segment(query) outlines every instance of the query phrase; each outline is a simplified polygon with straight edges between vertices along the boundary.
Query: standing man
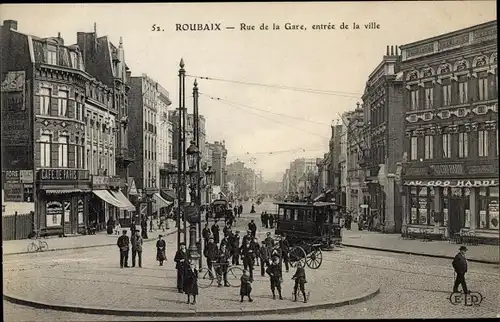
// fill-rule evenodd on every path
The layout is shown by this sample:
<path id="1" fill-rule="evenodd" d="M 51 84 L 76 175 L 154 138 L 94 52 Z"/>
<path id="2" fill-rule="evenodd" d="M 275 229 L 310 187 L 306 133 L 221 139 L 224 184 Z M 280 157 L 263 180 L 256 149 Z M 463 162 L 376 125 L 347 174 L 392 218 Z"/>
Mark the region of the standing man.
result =
<path id="1" fill-rule="evenodd" d="M 279 242 L 279 246 L 281 250 L 282 255 L 282 259 L 285 265 L 286 272 L 289 272 L 289 265 L 290 261 L 289 256 L 289 248 L 290 248 L 288 240 L 286 239 L 286 235 L 284 234 L 282 238 L 281 238 Z"/>
<path id="2" fill-rule="evenodd" d="M 239 216 L 240 218 L 243 211 L 243 207 L 241 203 L 238 208 L 238 218 Z"/>
<path id="3" fill-rule="evenodd" d="M 305 270 L 302 263 L 298 261 L 297 265 L 297 269 L 294 275 L 293 274 L 292 280 L 295 280 L 294 291 L 294 302 L 298 301 L 297 300 L 297 293 L 299 288 L 303 295 L 304 303 L 307 303 L 307 298 L 305 290 L 305 283 L 307 283 L 306 279 Z"/>
<path id="4" fill-rule="evenodd" d="M 175 264 L 176 262 L 177 278 L 177 288 L 179 293 L 183 293 L 184 282 L 185 272 L 187 268 L 187 257 L 186 248 L 185 244 L 181 241 L 180 248 L 176 253 L 174 258 Z"/>
<path id="5" fill-rule="evenodd" d="M 214 242 L 213 238 L 209 238 L 209 240 L 205 248 L 204 249 L 204 255 L 206 258 L 207 267 L 209 271 L 209 273 L 212 277 L 212 274 L 213 262 L 217 259 L 218 249 L 217 245 Z"/>
<path id="6" fill-rule="evenodd" d="M 267 230 L 269 227 L 269 217 L 270 217 L 268 213 L 267 212 L 266 210 L 264 213 L 264 225 Z"/>
<path id="7" fill-rule="evenodd" d="M 127 235 L 127 231 L 125 228 L 122 232 L 122 236 L 119 237 L 117 241 L 117 246 L 119 247 L 120 253 L 120 266 L 121 268 L 126 267 L 128 267 L 128 259 L 129 247 L 130 241 L 128 236 Z"/>
<path id="8" fill-rule="evenodd" d="M 281 292 L 281 278 L 282 280 L 281 269 L 279 263 L 279 258 L 275 256 L 276 257 L 273 257 L 271 265 L 267 268 L 266 272 L 270 277 L 270 285 L 273 296 L 273 299 L 276 299 L 275 290 L 276 289 L 278 290 L 279 298 L 280 300 L 284 300 L 283 299 Z"/>
<path id="9" fill-rule="evenodd" d="M 239 231 L 236 231 L 234 235 L 231 236 L 230 241 L 231 245 L 232 261 L 232 265 L 240 265 L 239 261 L 240 253 L 240 238 Z"/>
<path id="10" fill-rule="evenodd" d="M 251 235 L 251 230 L 247 230 L 247 234 L 243 237 L 242 245 L 244 245 L 248 242 L 251 242 L 253 239 Z"/>
<path id="11" fill-rule="evenodd" d="M 256 234 L 257 227 L 253 219 L 252 219 L 250 223 L 248 225 L 249 230 L 251 231 L 251 235 L 252 239 L 255 238 Z"/>
<path id="12" fill-rule="evenodd" d="M 138 263 L 139 267 L 142 267 L 142 251 L 143 239 L 139 234 L 139 230 L 136 230 L 134 235 L 133 235 L 131 239 L 132 251 L 132 267 L 135 267 L 136 257 L 137 255 L 138 257 Z"/>
<path id="13" fill-rule="evenodd" d="M 255 256 L 252 245 L 251 244 L 251 239 L 247 239 L 240 249 L 240 252 L 242 256 L 244 269 L 249 271 L 251 279 L 252 280 L 253 280 L 254 260 L 254 256 Z"/>
<path id="14" fill-rule="evenodd" d="M 265 226 L 265 214 L 264 210 L 261 214 L 261 227 L 264 228 Z"/>
<path id="15" fill-rule="evenodd" d="M 266 246 L 266 247 L 270 248 L 274 247 L 274 240 L 271 236 L 271 232 L 267 232 L 266 234 L 266 238 L 265 238 L 264 242 Z"/>
<path id="16" fill-rule="evenodd" d="M 262 241 L 262 244 L 259 250 L 260 261 L 261 271 L 261 276 L 265 277 L 265 273 L 266 267 L 267 267 L 271 264 L 269 263 L 270 255 L 270 249 L 266 246 L 265 241 Z"/>
<path id="17" fill-rule="evenodd" d="M 272 230 L 274 227 L 274 218 L 273 214 L 269 214 L 268 223 L 269 221 L 269 226 Z"/>
<path id="18" fill-rule="evenodd" d="M 467 287 L 465 279 L 465 274 L 467 271 L 467 260 L 465 256 L 467 249 L 465 246 L 460 246 L 459 250 L 452 263 L 454 269 L 456 274 L 456 277 L 453 288 L 453 293 L 458 293 L 458 287 L 460 284 L 465 295 L 469 293 Z"/>
<path id="19" fill-rule="evenodd" d="M 212 225 L 211 229 L 213 236 L 215 245 L 216 244 L 218 244 L 220 240 L 220 238 L 219 234 L 220 230 L 217 220 L 216 219 L 213 225 Z"/>
<path id="20" fill-rule="evenodd" d="M 228 282 L 227 278 L 229 263 L 229 253 L 227 250 L 225 245 L 221 245 L 221 247 L 218 253 L 216 261 L 217 261 L 218 265 L 217 269 L 218 281 L 218 286 L 220 287 L 222 286 L 222 282 L 220 278 L 218 277 L 222 277 L 224 283 L 224 287 L 228 287 L 230 286 Z"/>
<path id="21" fill-rule="evenodd" d="M 202 234 L 204 241 L 204 246 L 206 247 L 208 243 L 210 237 L 211 231 L 209 227 L 209 225 L 208 221 L 207 221 L 203 230 L 202 229 Z"/>

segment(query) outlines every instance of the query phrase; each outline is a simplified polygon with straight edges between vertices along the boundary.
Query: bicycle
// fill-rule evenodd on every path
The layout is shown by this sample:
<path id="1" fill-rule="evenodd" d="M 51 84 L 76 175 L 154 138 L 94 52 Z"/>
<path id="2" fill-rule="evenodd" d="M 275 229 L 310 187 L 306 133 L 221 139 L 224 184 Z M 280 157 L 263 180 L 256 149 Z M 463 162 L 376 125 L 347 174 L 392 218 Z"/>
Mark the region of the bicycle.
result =
<path id="1" fill-rule="evenodd" d="M 244 271 L 240 267 L 234 266 L 230 266 L 230 264 L 222 264 L 214 262 L 212 270 L 207 269 L 206 273 L 198 280 L 198 285 L 202 288 L 207 288 L 211 286 L 215 280 L 220 285 L 223 279 L 223 275 L 219 273 L 221 270 L 223 265 L 228 265 L 227 280 L 230 287 L 240 287 L 240 279 Z M 217 268 L 221 268 L 220 270 Z"/>
<path id="2" fill-rule="evenodd" d="M 41 238 L 38 231 L 36 234 L 33 241 L 27 246 L 27 250 L 29 253 L 36 252 L 41 252 L 45 251 L 49 249 L 48 243 L 45 241 L 41 240 Z"/>

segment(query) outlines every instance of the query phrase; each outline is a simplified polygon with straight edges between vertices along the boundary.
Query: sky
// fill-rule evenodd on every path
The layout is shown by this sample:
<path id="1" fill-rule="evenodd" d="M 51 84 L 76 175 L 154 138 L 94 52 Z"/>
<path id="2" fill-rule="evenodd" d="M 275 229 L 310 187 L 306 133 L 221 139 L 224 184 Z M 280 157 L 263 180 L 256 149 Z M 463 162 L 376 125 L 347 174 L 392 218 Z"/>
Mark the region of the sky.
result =
<path id="1" fill-rule="evenodd" d="M 394 2 L 242 3 L 203 3 L 54 4 L 1 4 L 0 16 L 1 21 L 9 19 L 18 20 L 18 31 L 42 37 L 55 37 L 60 32 L 67 45 L 76 43 L 76 32 L 92 32 L 96 22 L 98 36 L 107 36 L 116 46 L 122 36 L 126 62 L 134 76 L 147 74 L 169 91 L 173 109 L 178 107 L 178 73 L 180 58 L 184 59 L 186 72 L 186 105 L 192 114 L 192 91 L 194 76 L 198 77 L 200 113 L 205 116 L 207 141 L 225 141 L 228 152 L 228 163 L 239 160 L 257 171 L 261 171 L 265 180 L 281 180 L 285 170 L 296 157 L 317 158 L 327 152 L 332 123 L 337 124 L 340 113 L 354 109 L 361 98 L 368 76 L 380 62 L 388 45 L 402 45 L 496 19 L 496 1 L 424 1 L 412 2 L 398 1 Z M 219 23 L 221 31 L 176 31 L 176 24 L 213 24 Z M 284 30 L 285 23 L 304 26 L 307 30 Z M 313 30 L 313 25 L 334 24 L 336 29 Z M 366 30 L 363 26 L 371 22 L 379 23 L 380 29 Z M 255 30 L 241 30 L 242 22 L 248 26 L 255 26 Z M 267 25 L 270 30 L 260 30 L 261 23 Z M 352 30 L 354 21 L 360 26 L 359 30 Z M 350 29 L 339 29 L 343 21 Z M 279 25 L 281 30 L 273 30 L 273 24 Z M 219 79 L 209 80 L 200 77 Z"/>

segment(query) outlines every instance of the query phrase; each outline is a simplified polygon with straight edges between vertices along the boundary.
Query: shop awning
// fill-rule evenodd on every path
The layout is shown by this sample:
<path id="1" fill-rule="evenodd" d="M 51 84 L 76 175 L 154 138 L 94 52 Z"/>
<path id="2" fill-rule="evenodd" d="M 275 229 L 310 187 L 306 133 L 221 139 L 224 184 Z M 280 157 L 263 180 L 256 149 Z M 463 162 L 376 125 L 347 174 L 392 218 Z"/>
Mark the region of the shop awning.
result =
<path id="1" fill-rule="evenodd" d="M 453 180 L 420 180 L 404 181 L 404 185 L 409 186 L 417 186 L 438 187 L 476 187 L 499 186 L 499 179 L 475 179 L 459 180 L 455 179 Z"/>
<path id="2" fill-rule="evenodd" d="M 70 189 L 64 190 L 60 189 L 56 189 L 52 190 L 48 189 L 44 191 L 46 192 L 44 193 L 49 194 L 63 194 L 78 193 L 83 191 L 80 189 Z"/>
<path id="3" fill-rule="evenodd" d="M 155 200 L 159 210 L 159 208 L 161 208 L 166 207 L 172 204 L 172 202 L 170 202 L 161 197 L 159 193 L 155 193 L 153 196 L 154 200 Z"/>
<path id="4" fill-rule="evenodd" d="M 169 201 L 173 202 L 176 198 L 175 192 L 171 190 L 167 189 L 161 189 L 160 192 L 161 197 L 168 201 Z"/>
<path id="5" fill-rule="evenodd" d="M 112 191 L 109 191 L 112 195 L 114 197 L 119 201 L 126 207 L 121 208 L 121 209 L 129 211 L 135 211 L 136 209 L 135 207 L 121 191 L 116 191 L 110 190 Z"/>
<path id="6" fill-rule="evenodd" d="M 120 209 L 125 207 L 125 205 L 124 205 L 112 195 L 111 194 L 108 190 L 93 190 L 93 193 L 101 199 L 106 202 Z"/>

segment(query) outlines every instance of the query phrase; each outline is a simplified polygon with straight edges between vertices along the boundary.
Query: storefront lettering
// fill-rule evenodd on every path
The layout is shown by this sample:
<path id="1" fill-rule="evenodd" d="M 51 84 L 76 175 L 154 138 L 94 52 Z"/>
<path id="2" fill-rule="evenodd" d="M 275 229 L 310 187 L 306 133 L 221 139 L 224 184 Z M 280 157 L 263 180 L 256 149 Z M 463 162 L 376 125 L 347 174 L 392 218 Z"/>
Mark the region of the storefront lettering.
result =
<path id="1" fill-rule="evenodd" d="M 495 180 L 458 180 L 456 186 L 459 187 L 474 187 L 487 186 L 491 186 L 495 185 L 495 181 L 497 185 L 499 181 Z"/>
<path id="2" fill-rule="evenodd" d="M 450 187 L 477 187 L 494 186 L 498 186 L 498 179 L 492 179 L 490 180 L 450 180 L 442 181 L 438 180 L 434 181 L 435 180 L 427 181 L 420 181 L 416 180 L 412 181 L 405 181 L 405 185 L 410 186 L 426 186 L 433 187 L 431 186 Z"/>
<path id="3" fill-rule="evenodd" d="M 459 175 L 464 174 L 464 168 L 462 164 L 444 164 L 442 165 L 431 165 L 430 167 L 433 171 L 434 175 Z"/>
<path id="4" fill-rule="evenodd" d="M 43 180 L 57 180 L 55 181 L 62 180 L 68 181 L 85 180 L 89 180 L 89 170 L 65 169 L 41 169 L 39 173 L 40 173 L 40 179 Z"/>

